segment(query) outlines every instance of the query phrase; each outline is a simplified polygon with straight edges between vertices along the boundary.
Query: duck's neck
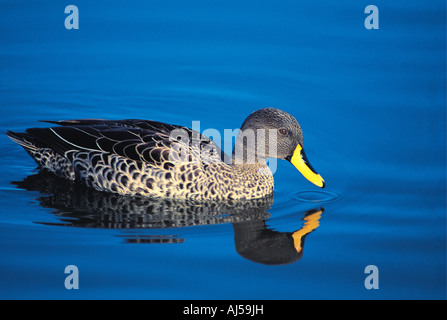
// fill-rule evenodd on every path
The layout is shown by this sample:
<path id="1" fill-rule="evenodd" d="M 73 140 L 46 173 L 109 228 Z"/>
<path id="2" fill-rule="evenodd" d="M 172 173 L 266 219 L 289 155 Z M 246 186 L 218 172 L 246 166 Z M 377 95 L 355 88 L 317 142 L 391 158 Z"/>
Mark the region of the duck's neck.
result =
<path id="1" fill-rule="evenodd" d="M 272 193 L 274 185 L 273 174 L 268 165 L 264 156 L 259 156 L 265 154 L 261 148 L 256 149 L 256 143 L 252 140 L 243 138 L 240 133 L 236 140 L 234 149 L 232 155 L 232 166 L 237 188 L 245 192 L 238 191 L 246 197 L 247 199 L 263 197 Z"/>
<path id="2" fill-rule="evenodd" d="M 232 164 L 235 166 L 266 166 L 266 158 L 259 155 L 264 153 L 263 150 L 258 149 L 262 146 L 257 146 L 256 137 L 253 135 L 241 133 L 241 131 L 237 137 L 234 148 L 232 154 Z"/>

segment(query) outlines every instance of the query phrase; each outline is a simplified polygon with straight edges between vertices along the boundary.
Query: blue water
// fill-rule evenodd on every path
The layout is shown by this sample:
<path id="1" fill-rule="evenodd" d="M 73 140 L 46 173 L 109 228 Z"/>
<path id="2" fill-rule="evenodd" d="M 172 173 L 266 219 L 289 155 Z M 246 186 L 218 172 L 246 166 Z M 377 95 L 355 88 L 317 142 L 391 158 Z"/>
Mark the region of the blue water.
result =
<path id="1" fill-rule="evenodd" d="M 156 215 L 144 212 L 149 204 L 70 188 L 68 184 L 41 175 L 29 156 L 5 136 L 0 137 L 0 299 L 54 299 L 130 298 L 159 299 L 446 299 L 446 36 L 445 2 L 367 1 L 173 1 L 31 1 L 3 0 L 0 5 L 0 130 L 21 131 L 29 127 L 47 125 L 37 120 L 92 118 L 120 119 L 129 118 L 150 119 L 189 126 L 198 120 L 202 129 L 237 129 L 249 113 L 261 107 L 274 106 L 294 114 L 303 128 L 306 152 L 312 164 L 324 177 L 327 187 L 322 191 L 310 184 L 288 162 L 278 161 L 273 203 L 253 211 L 215 210 L 209 214 L 179 218 L 168 206 Z M 317 227 L 306 236 L 302 252 L 286 264 L 268 265 L 265 260 L 287 248 L 280 242 L 305 225 L 305 215 L 313 217 Z M 79 8 L 79 30 L 66 30 L 64 8 L 71 3 Z M 366 30 L 364 8 L 371 3 L 379 8 L 379 29 Z M 66 265 L 79 267 L 79 289 L 65 289 Z M 365 268 L 369 265 L 377 266 L 379 289 L 365 289 Z M 274 240 L 278 249 L 267 250 Z M 255 246 L 247 255 L 244 246 Z"/>

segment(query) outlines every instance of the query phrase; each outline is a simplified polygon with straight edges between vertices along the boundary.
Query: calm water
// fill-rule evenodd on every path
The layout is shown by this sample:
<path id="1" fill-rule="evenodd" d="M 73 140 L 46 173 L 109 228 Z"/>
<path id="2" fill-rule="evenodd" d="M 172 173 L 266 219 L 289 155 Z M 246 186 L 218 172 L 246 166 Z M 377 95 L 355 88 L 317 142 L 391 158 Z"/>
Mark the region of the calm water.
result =
<path id="1" fill-rule="evenodd" d="M 0 130 L 18 130 L 45 125 L 37 120 L 88 118 L 143 118 L 191 126 L 192 121 L 200 121 L 201 129 L 237 129 L 249 113 L 260 107 L 275 106 L 294 114 L 303 128 L 307 155 L 315 168 L 324 176 L 327 186 L 323 192 L 306 181 L 288 162 L 278 162 L 274 198 L 240 207 L 196 207 L 185 204 L 159 203 L 98 193 L 69 185 L 53 177 L 40 174 L 31 158 L 4 135 L 0 137 L 0 183 L 0 298 L 37 298 L 254 299 L 408 299 L 446 299 L 446 83 L 445 2 L 373 1 L 313 1 L 309 3 L 293 1 L 75 1 L 79 9 L 79 31 L 64 28 L 66 2 L 7 0 L 0 3 Z M 379 7 L 379 30 L 366 30 L 364 9 L 370 3 Z M 66 265 L 78 266 L 80 289 L 67 290 L 64 286 Z M 364 285 L 367 265 L 376 265 L 379 272 L 379 289 L 367 290 Z M 292 233 L 296 231 L 306 239 L 299 254 L 293 248 Z"/>

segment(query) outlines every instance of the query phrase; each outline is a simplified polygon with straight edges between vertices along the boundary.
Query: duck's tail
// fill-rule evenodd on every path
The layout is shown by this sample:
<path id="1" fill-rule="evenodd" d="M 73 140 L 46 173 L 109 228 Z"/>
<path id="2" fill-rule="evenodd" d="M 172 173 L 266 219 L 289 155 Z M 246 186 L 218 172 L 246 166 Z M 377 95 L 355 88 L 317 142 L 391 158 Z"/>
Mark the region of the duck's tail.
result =
<path id="1" fill-rule="evenodd" d="M 11 140 L 17 143 L 27 150 L 28 151 L 36 151 L 40 148 L 35 144 L 35 140 L 32 136 L 27 133 L 23 133 L 13 132 L 9 130 L 5 133 Z"/>
<path id="2" fill-rule="evenodd" d="M 41 168 L 44 168 L 57 175 L 71 180 L 75 180 L 74 168 L 68 159 L 63 155 L 59 154 L 52 148 L 46 146 L 44 141 L 31 133 L 23 133 L 13 132 L 8 130 L 6 134 L 11 140 L 22 146 L 25 150 Z"/>

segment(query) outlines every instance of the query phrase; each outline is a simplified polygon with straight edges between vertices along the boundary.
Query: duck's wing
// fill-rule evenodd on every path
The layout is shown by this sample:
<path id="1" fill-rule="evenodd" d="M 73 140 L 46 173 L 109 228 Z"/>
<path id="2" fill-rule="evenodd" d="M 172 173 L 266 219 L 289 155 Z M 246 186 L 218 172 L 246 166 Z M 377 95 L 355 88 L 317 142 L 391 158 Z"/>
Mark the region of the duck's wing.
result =
<path id="1" fill-rule="evenodd" d="M 180 125 L 169 124 L 161 122 L 149 120 L 132 119 L 118 120 L 91 119 L 76 119 L 74 120 L 67 120 L 55 121 L 41 120 L 41 122 L 45 122 L 59 125 L 64 126 L 94 126 L 101 125 L 99 126 L 118 127 L 137 128 L 146 129 L 155 132 L 163 133 L 169 135 L 173 130 L 181 128 L 186 129 L 192 131 L 192 130 Z"/>
<path id="2" fill-rule="evenodd" d="M 67 157 L 77 151 L 103 152 L 119 155 L 132 160 L 159 164 L 170 161 L 178 161 L 221 162 L 224 156 L 217 144 L 210 139 L 186 127 L 168 124 L 160 122 L 143 120 L 106 120 L 87 119 L 83 120 L 45 121 L 47 122 L 62 125 L 58 127 L 42 128 L 32 128 L 27 130 L 27 135 L 42 147 L 47 147 Z"/>

